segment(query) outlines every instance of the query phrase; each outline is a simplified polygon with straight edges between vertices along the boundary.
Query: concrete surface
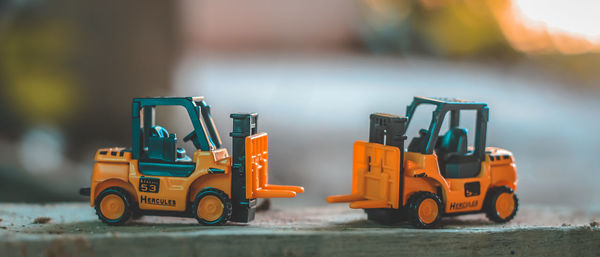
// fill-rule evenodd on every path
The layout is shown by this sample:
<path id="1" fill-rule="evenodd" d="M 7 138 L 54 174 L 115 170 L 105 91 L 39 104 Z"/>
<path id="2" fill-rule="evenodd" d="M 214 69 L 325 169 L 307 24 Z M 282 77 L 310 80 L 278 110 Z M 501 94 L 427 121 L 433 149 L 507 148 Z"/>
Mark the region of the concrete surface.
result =
<path id="1" fill-rule="evenodd" d="M 366 220 L 366 215 L 360 210 L 350 210 L 345 204 L 316 207 L 273 209 L 258 213 L 255 221 L 249 224 L 230 223 L 222 227 L 206 227 L 198 225 L 194 219 L 163 217 L 144 217 L 125 226 L 110 227 L 100 223 L 92 209 L 85 202 L 41 205 L 21 204 L 0 204 L 0 256 L 261 256 L 442 256 L 446 255 L 473 256 L 483 255 L 548 256 L 600 256 L 600 228 L 595 221 L 600 221 L 600 212 L 578 210 L 566 208 L 525 205 L 521 209 L 514 221 L 503 225 L 492 224 L 481 214 L 442 219 L 441 229 L 427 230 L 412 229 L 407 223 L 394 226 L 383 226 Z M 42 217 L 50 218 L 47 224 Z M 36 220 L 44 224 L 34 224 Z"/>

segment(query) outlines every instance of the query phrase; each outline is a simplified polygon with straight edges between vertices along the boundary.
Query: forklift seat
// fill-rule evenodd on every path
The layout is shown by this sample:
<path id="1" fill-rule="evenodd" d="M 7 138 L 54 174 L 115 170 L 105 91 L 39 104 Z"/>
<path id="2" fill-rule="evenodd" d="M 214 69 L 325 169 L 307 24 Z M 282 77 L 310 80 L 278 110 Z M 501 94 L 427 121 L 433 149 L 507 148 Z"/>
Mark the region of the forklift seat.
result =
<path id="1" fill-rule="evenodd" d="M 449 157 L 458 155 L 458 156 L 467 154 L 467 129 L 457 127 L 449 130 L 442 138 L 437 150 L 438 158 L 443 161 L 447 161 Z"/>
<path id="2" fill-rule="evenodd" d="M 169 134 L 168 132 L 164 127 L 160 126 L 153 126 L 151 136 L 157 136 L 161 138 L 165 138 L 169 136 Z"/>
<path id="3" fill-rule="evenodd" d="M 169 134 L 167 130 L 160 126 L 153 126 L 152 129 L 151 136 L 149 137 L 148 148 L 148 158 L 151 159 L 160 160 L 168 162 L 175 162 L 176 158 L 176 143 L 177 139 L 175 134 Z"/>
<path id="4" fill-rule="evenodd" d="M 452 128 L 441 138 L 438 146 L 436 149 L 438 156 L 438 161 L 441 173 L 446 178 L 468 178 L 478 176 L 480 169 L 480 163 L 477 156 L 469 153 L 467 147 L 467 129 L 463 128 Z"/>

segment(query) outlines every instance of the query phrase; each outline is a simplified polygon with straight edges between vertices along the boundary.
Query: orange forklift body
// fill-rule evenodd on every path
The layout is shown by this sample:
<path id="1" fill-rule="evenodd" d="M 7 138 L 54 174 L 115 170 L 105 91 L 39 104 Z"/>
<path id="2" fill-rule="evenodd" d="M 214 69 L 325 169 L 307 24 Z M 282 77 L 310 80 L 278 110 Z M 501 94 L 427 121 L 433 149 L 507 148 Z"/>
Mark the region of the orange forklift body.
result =
<path id="1" fill-rule="evenodd" d="M 374 220 L 390 223 L 390 215 L 398 216 L 392 220 L 408 219 L 418 227 L 426 228 L 435 226 L 441 215 L 481 212 L 485 212 L 492 221 L 505 222 L 511 219 L 516 213 L 518 201 L 514 193 L 517 188 L 517 179 L 516 168 L 512 153 L 504 149 L 493 147 L 485 147 L 485 141 L 488 105 L 460 100 L 415 97 L 414 101 L 407 109 L 407 117 L 379 113 L 371 115 L 370 141 L 355 141 L 353 149 L 352 194 L 336 195 L 327 197 L 327 202 L 332 203 L 348 202 L 351 209 L 366 209 L 367 214 L 374 213 Z M 422 104 L 431 104 L 436 106 L 429 130 L 421 129 L 419 138 L 414 138 L 407 150 L 404 148 L 405 132 L 415 109 Z M 478 115 L 475 147 L 466 147 L 466 129 L 459 128 L 460 110 L 476 110 Z M 449 131 L 444 135 L 438 135 L 446 113 L 451 117 Z M 381 217 L 381 213 L 385 214 L 385 222 Z M 440 154 L 444 155 L 440 161 Z"/>
<path id="2" fill-rule="evenodd" d="M 438 193 L 438 188 L 442 189 L 442 199 L 445 204 L 444 213 L 455 213 L 480 211 L 483 206 L 485 195 L 480 192 L 486 192 L 488 188 L 506 186 L 516 191 L 517 186 L 516 169 L 512 155 L 508 151 L 498 148 L 487 148 L 490 153 L 482 163 L 481 172 L 476 178 L 447 179 L 440 175 L 436 154 L 426 155 L 415 153 L 405 152 L 405 173 L 401 187 L 399 163 L 400 163 L 400 152 L 397 147 L 387 146 L 376 143 L 370 143 L 363 141 L 356 141 L 354 145 L 352 194 L 344 195 L 336 195 L 327 197 L 327 202 L 332 203 L 349 202 L 350 208 L 359 209 L 384 208 L 400 208 L 398 199 L 401 195 L 405 204 L 411 194 L 421 191 L 427 191 L 433 193 Z M 465 191 L 465 185 L 478 182 L 481 186 L 479 192 Z M 402 192 L 398 192 L 400 188 L 404 188 Z"/>

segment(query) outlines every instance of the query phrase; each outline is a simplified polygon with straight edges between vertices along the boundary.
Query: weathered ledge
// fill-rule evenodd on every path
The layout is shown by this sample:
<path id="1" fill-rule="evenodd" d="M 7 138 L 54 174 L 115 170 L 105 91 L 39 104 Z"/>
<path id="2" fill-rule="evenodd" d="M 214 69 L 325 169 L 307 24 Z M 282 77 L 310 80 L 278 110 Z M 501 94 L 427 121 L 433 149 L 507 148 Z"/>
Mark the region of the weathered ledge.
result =
<path id="1" fill-rule="evenodd" d="M 593 221 L 600 220 L 600 213 L 563 208 L 532 206 L 522 207 L 515 221 L 502 225 L 492 224 L 481 214 L 443 219 L 441 229 L 427 230 L 412 229 L 408 224 L 384 226 L 365 220 L 366 216 L 359 210 L 350 210 L 344 205 L 304 208 L 286 208 L 257 213 L 257 219 L 249 224 L 230 223 L 222 227 L 206 227 L 198 225 L 193 219 L 162 217 L 146 217 L 121 227 L 108 227 L 98 221 L 92 208 L 84 203 L 68 203 L 43 205 L 21 204 L 0 204 L 0 256 L 232 256 L 379 256 L 458 255 L 573 256 L 600 256 L 600 228 Z M 34 219 L 47 216 L 49 221 L 38 220 L 38 224 L 34 224 Z"/>

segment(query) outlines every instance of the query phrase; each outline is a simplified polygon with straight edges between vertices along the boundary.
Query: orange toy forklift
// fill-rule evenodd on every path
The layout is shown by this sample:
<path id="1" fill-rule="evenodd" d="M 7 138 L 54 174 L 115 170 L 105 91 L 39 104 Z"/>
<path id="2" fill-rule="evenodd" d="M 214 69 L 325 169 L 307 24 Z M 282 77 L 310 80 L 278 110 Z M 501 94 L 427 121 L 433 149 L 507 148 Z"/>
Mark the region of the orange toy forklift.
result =
<path id="1" fill-rule="evenodd" d="M 109 225 L 119 225 L 125 223 L 131 216 L 152 215 L 194 217 L 203 225 L 220 225 L 228 221 L 247 222 L 254 220 L 256 198 L 293 197 L 304 191 L 303 187 L 274 185 L 268 184 L 268 138 L 266 133 L 257 133 L 257 113 L 233 114 L 232 157 L 223 146 L 210 113 L 210 108 L 201 97 L 163 97 L 161 98 L 134 98 L 132 104 L 132 145 L 131 149 L 119 148 L 101 149 L 96 152 L 90 188 L 81 188 L 80 193 L 89 197 L 90 205 L 94 207 L 100 220 Z M 183 138 L 184 142 L 191 141 L 197 150 L 191 156 L 187 156 L 185 150 L 177 147 L 177 138 L 175 134 L 169 134 L 166 129 L 155 124 L 155 110 L 161 106 L 179 106 L 184 108 L 193 126 L 193 131 Z"/>
<path id="2" fill-rule="evenodd" d="M 490 220 L 500 223 L 510 221 L 515 215 L 518 208 L 518 200 L 515 194 L 517 182 L 516 169 L 511 152 L 496 147 L 486 147 L 486 133 L 489 109 L 486 104 L 454 99 L 415 97 L 411 105 L 407 106 L 406 117 L 377 113 L 371 115 L 369 142 L 359 141 L 354 142 L 353 161 L 353 175 L 352 194 L 326 197 L 329 203 L 350 202 L 350 208 L 364 209 L 369 219 L 386 224 L 407 220 L 417 228 L 427 228 L 436 227 L 442 215 L 452 215 L 485 212 Z M 421 129 L 418 136 L 412 139 L 406 150 L 404 148 L 406 130 L 411 123 L 416 109 L 426 105 L 434 106 L 428 129 Z M 460 126 L 460 114 L 465 111 L 473 111 L 477 113 L 474 146 L 468 146 L 467 137 L 468 131 Z M 449 118 L 449 127 L 447 132 L 439 134 L 445 118 Z"/>

